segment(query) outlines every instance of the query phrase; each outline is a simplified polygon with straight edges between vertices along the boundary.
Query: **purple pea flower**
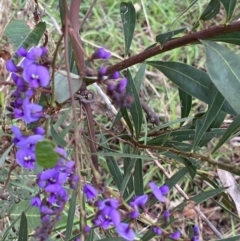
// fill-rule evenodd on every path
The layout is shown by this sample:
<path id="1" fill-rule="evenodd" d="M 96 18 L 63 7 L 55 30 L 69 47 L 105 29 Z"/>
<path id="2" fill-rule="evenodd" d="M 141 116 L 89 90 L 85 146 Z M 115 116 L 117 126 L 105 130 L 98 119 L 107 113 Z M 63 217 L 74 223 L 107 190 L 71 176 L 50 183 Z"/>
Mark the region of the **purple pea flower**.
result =
<path id="1" fill-rule="evenodd" d="M 169 187 L 166 185 L 162 185 L 160 188 L 161 191 L 163 195 L 165 195 L 169 193 Z"/>
<path id="2" fill-rule="evenodd" d="M 116 228 L 117 233 L 123 238 L 127 240 L 131 240 L 130 241 L 135 239 L 135 235 L 136 236 L 134 231 L 133 230 L 129 225 L 130 224 L 124 223 L 120 223 Z"/>
<path id="3" fill-rule="evenodd" d="M 195 236 L 199 236 L 200 232 L 199 227 L 196 225 L 195 224 L 193 228 L 194 234 Z"/>
<path id="4" fill-rule="evenodd" d="M 191 241 L 200 241 L 199 237 L 197 236 L 193 236 L 191 239 Z"/>
<path id="5" fill-rule="evenodd" d="M 122 94 L 124 91 L 125 93 L 125 91 L 127 84 L 127 79 L 125 78 L 123 78 L 118 84 L 116 87 L 116 91 L 120 94 Z"/>
<path id="6" fill-rule="evenodd" d="M 35 47 L 33 48 L 27 53 L 26 58 L 33 61 L 38 60 L 43 54 L 45 50 L 43 52 L 43 48 L 39 47 Z"/>
<path id="7" fill-rule="evenodd" d="M 18 164 L 24 168 L 32 170 L 34 169 L 36 160 L 35 153 L 31 150 L 28 148 L 24 149 L 19 149 L 16 154 L 16 159 Z"/>
<path id="8" fill-rule="evenodd" d="M 45 67 L 41 65 L 38 65 L 33 63 L 28 65 L 27 68 L 24 68 L 23 73 L 23 78 L 24 78 L 26 82 L 28 82 L 30 87 L 34 88 L 45 87 L 49 84 L 50 79 L 50 75 L 48 69 Z"/>
<path id="9" fill-rule="evenodd" d="M 178 240 L 181 236 L 181 235 L 180 231 L 178 231 L 174 232 L 174 233 L 170 235 L 170 238 L 174 240 Z"/>
<path id="10" fill-rule="evenodd" d="M 6 69 L 10 72 L 18 72 L 22 69 L 20 67 L 16 66 L 14 62 L 11 60 L 7 60 L 6 63 Z"/>
<path id="11" fill-rule="evenodd" d="M 165 199 L 160 189 L 154 182 L 150 182 L 149 185 L 152 190 L 152 192 L 157 199 L 161 202 L 165 202 Z"/>
<path id="12" fill-rule="evenodd" d="M 117 79 L 121 77 L 120 73 L 117 71 L 113 72 L 113 73 L 109 75 L 109 79 Z"/>
<path id="13" fill-rule="evenodd" d="M 166 210 L 163 215 L 166 222 L 169 222 L 170 212 L 167 210 Z"/>
<path id="14" fill-rule="evenodd" d="M 19 57 L 26 57 L 27 53 L 28 53 L 26 49 L 22 47 L 21 47 L 16 51 L 18 52 L 16 52 Z"/>
<path id="15" fill-rule="evenodd" d="M 104 47 L 98 49 L 92 54 L 91 59 L 109 59 L 111 57 L 111 53 L 107 51 L 103 48 Z"/>
<path id="16" fill-rule="evenodd" d="M 39 196 L 38 195 L 32 198 L 30 204 L 31 202 L 31 205 L 36 207 L 40 207 L 41 203 L 41 200 Z"/>
<path id="17" fill-rule="evenodd" d="M 153 227 L 153 232 L 158 235 L 160 236 L 162 234 L 162 230 L 161 229 L 157 227 Z"/>
<path id="18" fill-rule="evenodd" d="M 88 201 L 92 201 L 93 199 L 97 197 L 98 193 L 98 192 L 93 186 L 89 184 L 85 184 L 83 188 L 83 191 Z"/>
<path id="19" fill-rule="evenodd" d="M 135 198 L 131 203 L 130 201 L 130 206 L 134 208 L 135 207 L 139 208 L 143 208 L 146 203 L 147 203 L 148 199 L 148 195 L 145 194 L 145 195 L 135 197 Z"/>
<path id="20" fill-rule="evenodd" d="M 135 219 L 139 217 L 139 211 L 137 210 L 133 210 L 135 211 L 132 211 L 129 215 L 130 218 Z"/>

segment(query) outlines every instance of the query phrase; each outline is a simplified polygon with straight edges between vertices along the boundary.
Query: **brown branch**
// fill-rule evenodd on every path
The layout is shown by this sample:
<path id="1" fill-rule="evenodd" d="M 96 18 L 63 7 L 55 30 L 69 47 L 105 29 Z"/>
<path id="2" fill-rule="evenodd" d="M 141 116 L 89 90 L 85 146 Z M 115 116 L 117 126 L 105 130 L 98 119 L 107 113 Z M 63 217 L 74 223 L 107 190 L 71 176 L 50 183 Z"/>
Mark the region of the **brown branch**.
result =
<path id="1" fill-rule="evenodd" d="M 158 43 L 158 45 L 147 50 L 141 53 L 131 57 L 119 63 L 109 67 L 107 70 L 107 74 L 111 74 L 115 71 L 120 71 L 134 65 L 138 63 L 144 62 L 147 59 L 154 56 L 164 52 L 178 48 L 186 45 L 191 44 L 200 40 L 208 39 L 220 35 L 233 32 L 240 31 L 240 21 L 237 21 L 229 25 L 221 25 L 207 29 L 197 32 L 191 33 L 179 38 L 171 40 L 165 44 L 162 48 Z"/>

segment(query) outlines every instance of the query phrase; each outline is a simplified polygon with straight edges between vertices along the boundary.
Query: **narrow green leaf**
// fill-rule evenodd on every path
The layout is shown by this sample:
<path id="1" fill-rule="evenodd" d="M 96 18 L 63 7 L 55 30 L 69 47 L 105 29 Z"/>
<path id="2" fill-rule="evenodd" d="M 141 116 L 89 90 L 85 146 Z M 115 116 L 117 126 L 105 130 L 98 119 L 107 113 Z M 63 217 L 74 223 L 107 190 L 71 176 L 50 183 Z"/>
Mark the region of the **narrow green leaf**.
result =
<path id="1" fill-rule="evenodd" d="M 183 158 L 184 162 L 185 165 L 192 179 L 194 179 L 195 176 L 197 171 L 197 167 L 195 166 L 193 162 L 189 161 L 192 159 L 187 160 L 189 159 Z"/>
<path id="2" fill-rule="evenodd" d="M 209 20 L 213 18 L 219 13 L 220 9 L 220 4 L 219 0 L 211 0 L 210 2 L 202 14 L 200 18 L 200 20 L 207 21 L 205 20 Z"/>
<path id="3" fill-rule="evenodd" d="M 35 148 L 36 155 L 36 159 L 39 166 L 46 168 L 50 168 L 54 167 L 57 163 L 59 159 L 59 156 L 55 150 L 53 142 L 52 142 L 48 140 L 42 140 L 44 141 L 39 141 L 36 145 L 36 150 Z"/>
<path id="4" fill-rule="evenodd" d="M 153 229 L 149 229 L 142 237 L 140 240 L 143 241 L 147 241 L 152 240 L 153 237 L 157 235 L 151 230 Z"/>
<path id="5" fill-rule="evenodd" d="M 117 163 L 115 159 L 111 156 L 110 155 L 107 159 L 107 163 L 110 173 L 113 177 L 113 179 L 116 185 L 119 190 L 121 189 L 121 186 L 123 179 L 121 172 Z M 103 147 L 105 147 L 109 149 L 106 138 L 102 135 L 101 134 L 102 143 Z M 109 153 L 107 149 L 106 151 L 104 148 L 104 154 L 108 154 Z"/>
<path id="6" fill-rule="evenodd" d="M 125 55 L 126 57 L 128 53 L 130 48 L 133 37 L 135 26 L 136 18 L 135 9 L 132 3 L 130 2 L 122 2 L 120 5 L 120 11 L 123 27 L 124 31 L 125 45 Z"/>
<path id="7" fill-rule="evenodd" d="M 70 202 L 70 204 L 67 217 L 67 222 L 66 229 L 65 240 L 66 240 L 70 239 L 72 232 L 74 220 L 76 207 L 77 193 L 77 189 L 76 189 L 74 190 L 73 190 Z"/>
<path id="8" fill-rule="evenodd" d="M 126 187 L 124 195 L 126 196 L 126 199 L 129 195 L 129 194 L 134 192 L 134 188 L 133 175 L 130 175 L 129 178 L 129 180 L 127 184 L 127 189 Z M 124 166 L 124 178 L 125 176 L 128 172 L 129 168 L 129 165 L 131 165 L 131 159 L 129 158 L 124 158 L 123 162 Z M 124 146 L 128 149 L 130 149 L 130 147 L 128 146 Z M 129 154 L 129 151 L 128 152 Z"/>
<path id="9" fill-rule="evenodd" d="M 124 176 L 121 184 L 120 191 L 120 192 L 123 197 L 123 193 L 124 194 L 128 183 L 132 174 L 132 171 L 135 165 L 136 161 L 136 159 L 132 159 L 129 164 L 127 169 L 128 169 Z"/>
<path id="10" fill-rule="evenodd" d="M 5 151 L 0 158 L 0 169 L 2 167 L 5 161 L 8 156 L 8 155 L 10 152 L 14 144 L 11 144 Z"/>
<path id="11" fill-rule="evenodd" d="M 192 96 L 187 93 L 181 89 L 179 88 L 178 87 L 180 101 L 181 103 L 181 118 L 189 117 L 188 116 L 191 110 L 192 102 Z"/>
<path id="12" fill-rule="evenodd" d="M 22 212 L 20 223 L 20 227 L 19 232 L 18 241 L 27 241 L 28 239 L 28 225 L 26 216 L 24 212 Z"/>
<path id="13" fill-rule="evenodd" d="M 238 65 L 240 61 L 240 57 L 235 54 L 224 47 L 210 41 L 200 41 L 204 44 L 206 52 L 206 67 L 210 77 L 215 85 L 224 97 L 238 114 L 240 113 L 240 106 L 236 100 L 239 96 L 240 84 L 240 69 Z"/>
<path id="14" fill-rule="evenodd" d="M 240 235 L 235 236 L 221 239 L 216 240 L 218 241 L 239 241 L 240 239 Z"/>
<path id="15" fill-rule="evenodd" d="M 142 63 L 136 74 L 134 78 L 134 82 L 137 94 L 138 92 L 139 94 L 140 88 L 145 77 L 146 63 Z"/>
<path id="16" fill-rule="evenodd" d="M 130 111 L 132 118 L 135 130 L 136 138 L 138 139 L 139 136 L 141 131 L 141 128 L 143 120 L 143 114 L 141 105 L 140 101 L 139 96 L 132 78 L 129 70 L 127 70 L 127 75 L 128 83 L 126 89 L 127 93 L 128 93 L 134 97 L 134 101 L 131 107 L 130 106 Z"/>
<path id="17" fill-rule="evenodd" d="M 143 173 L 143 163 L 142 159 L 137 159 L 137 161 L 135 165 L 134 176 L 134 183 L 135 195 L 138 196 L 142 195 L 144 194 L 144 190 Z"/>
<path id="18" fill-rule="evenodd" d="M 50 129 L 51 133 L 51 134 L 55 142 L 63 147 L 66 147 L 67 146 L 67 142 L 57 133 L 53 125 L 52 124 Z"/>
<path id="19" fill-rule="evenodd" d="M 109 238 L 97 239 L 100 241 L 126 241 L 126 239 L 118 237 L 113 237 Z"/>
<path id="20" fill-rule="evenodd" d="M 203 192 L 191 198 L 192 201 L 196 202 L 196 204 L 199 204 L 219 194 L 225 190 L 227 188 L 218 188 L 216 189 L 215 189 Z"/>
<path id="21" fill-rule="evenodd" d="M 183 28 L 179 29 L 172 31 L 162 34 L 157 35 L 156 38 L 156 42 L 160 43 L 161 47 L 162 46 L 168 41 L 172 39 L 172 37 L 178 34 L 183 32 L 186 28 Z"/>
<path id="22" fill-rule="evenodd" d="M 121 110 L 120 115 L 121 113 L 120 118 L 121 116 L 123 117 L 125 121 L 128 126 L 131 133 L 133 136 L 133 131 L 134 133 L 133 128 L 133 127 L 130 119 L 126 108 L 122 108 L 121 107 L 120 112 Z M 117 120 L 118 115 L 116 118 Z"/>
<path id="23" fill-rule="evenodd" d="M 240 115 L 238 115 L 230 125 L 219 142 L 213 150 L 212 153 L 213 153 L 228 140 L 231 136 L 233 134 L 238 130 L 239 130 L 240 126 Z"/>
<path id="24" fill-rule="evenodd" d="M 185 177 L 188 172 L 188 169 L 185 167 L 183 168 L 176 173 L 170 178 L 167 180 L 165 184 L 171 189 L 174 186 L 184 177 Z"/>
<path id="25" fill-rule="evenodd" d="M 209 40 L 216 42 L 224 42 L 237 45 L 240 45 L 240 33 L 238 30 L 237 32 L 229 33 L 210 38 Z"/>
<path id="26" fill-rule="evenodd" d="M 220 1 L 223 5 L 225 9 L 226 13 L 226 22 L 228 22 L 230 20 L 236 6 L 237 0 L 220 0 Z"/>
<path id="27" fill-rule="evenodd" d="M 194 141 L 194 145 L 193 147 L 195 148 L 201 140 L 205 132 L 207 131 L 211 124 L 219 113 L 225 101 L 224 97 L 222 95 L 219 91 L 215 89 L 212 93 L 212 101 L 209 106 L 208 109 L 203 118 L 198 121 L 197 122 L 196 129 L 196 133 Z"/>
<path id="28" fill-rule="evenodd" d="M 152 61 L 148 61 L 147 64 L 151 65 L 159 70 L 170 80 L 180 88 L 187 93 L 199 99 L 208 104 L 211 103 L 211 95 L 210 88 L 212 88 L 211 91 L 213 91 L 215 87 L 214 87 L 211 79 L 206 72 L 197 69 L 193 67 L 182 63 L 176 62 L 170 62 Z M 225 102 L 221 110 L 233 115 L 237 115 L 235 111 L 229 104 L 230 103 Z M 221 69 L 214 64 L 218 70 Z"/>
<path id="29" fill-rule="evenodd" d="M 89 241 L 93 241 L 94 239 L 94 228 L 91 228 L 90 232 L 89 232 L 86 240 Z"/>
<path id="30" fill-rule="evenodd" d="M 54 123 L 54 127 L 56 130 L 59 126 L 60 127 L 61 124 L 65 121 L 67 117 L 70 113 L 72 109 L 71 105 L 66 111 L 62 112 L 61 111 L 61 115 L 60 118 L 56 121 L 58 122 Z"/>

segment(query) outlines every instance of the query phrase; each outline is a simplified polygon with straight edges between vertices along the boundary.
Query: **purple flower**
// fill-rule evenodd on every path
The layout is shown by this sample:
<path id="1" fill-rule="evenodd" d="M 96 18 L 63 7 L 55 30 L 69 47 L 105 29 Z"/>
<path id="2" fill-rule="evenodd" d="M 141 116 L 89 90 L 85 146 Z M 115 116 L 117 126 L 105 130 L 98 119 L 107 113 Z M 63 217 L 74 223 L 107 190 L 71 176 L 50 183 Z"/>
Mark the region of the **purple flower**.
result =
<path id="1" fill-rule="evenodd" d="M 92 201 L 93 199 L 97 197 L 98 193 L 98 192 L 93 186 L 89 184 L 85 184 L 83 188 L 83 191 L 86 196 L 86 197 L 88 201 Z"/>
<path id="2" fill-rule="evenodd" d="M 40 207 L 41 203 L 41 200 L 39 196 L 38 195 L 34 197 L 31 199 L 31 205 L 36 207 Z"/>
<path id="3" fill-rule="evenodd" d="M 130 205 L 131 207 L 135 207 L 135 206 L 139 208 L 143 208 L 146 203 L 147 203 L 148 199 L 148 195 L 145 194 L 145 195 L 135 197 L 135 198 L 131 203 L 130 201 Z"/>
<path id="4" fill-rule="evenodd" d="M 116 87 L 116 91 L 120 94 L 124 92 L 125 92 L 125 91 L 127 84 L 127 79 L 125 78 L 123 78 L 118 84 Z"/>
<path id="5" fill-rule="evenodd" d="M 160 188 L 161 191 L 163 195 L 165 195 L 169 193 L 169 187 L 166 185 L 162 185 Z"/>
<path id="6" fill-rule="evenodd" d="M 104 47 L 98 49 L 92 54 L 91 59 L 109 59 L 111 57 L 111 53 L 107 51 L 103 48 Z"/>
<path id="7" fill-rule="evenodd" d="M 86 233 L 90 232 L 91 228 L 90 226 L 86 225 L 84 228 L 84 232 Z"/>
<path id="8" fill-rule="evenodd" d="M 164 213 L 164 215 L 163 215 L 165 220 L 166 220 L 167 223 L 169 221 L 170 213 L 167 209 Z"/>
<path id="9" fill-rule="evenodd" d="M 149 185 L 152 190 L 152 192 L 157 199 L 161 202 L 165 202 L 165 199 L 161 191 L 157 185 L 153 182 L 150 182 Z"/>
<path id="10" fill-rule="evenodd" d="M 117 79 L 121 77 L 120 73 L 117 71 L 113 72 L 113 73 L 109 75 L 109 79 Z"/>
<path id="11" fill-rule="evenodd" d="M 20 72 L 18 71 L 22 69 L 15 65 L 15 63 L 11 60 L 7 60 L 6 63 L 6 69 L 10 72 Z"/>
<path id="12" fill-rule="evenodd" d="M 136 235 L 135 234 L 135 233 L 127 223 L 120 223 L 116 228 L 117 233 L 122 237 L 127 240 L 134 240 Z"/>
<path id="13" fill-rule="evenodd" d="M 162 234 L 162 230 L 161 229 L 157 227 L 153 227 L 153 232 L 158 235 L 160 236 Z"/>
<path id="14" fill-rule="evenodd" d="M 135 219 L 139 217 L 139 211 L 137 210 L 132 211 L 129 215 L 131 217 L 129 218 Z"/>
<path id="15" fill-rule="evenodd" d="M 193 228 L 194 234 L 195 236 L 199 236 L 200 232 L 199 227 L 196 225 L 195 224 Z"/>
<path id="16" fill-rule="evenodd" d="M 28 98 L 25 98 L 23 102 L 23 113 L 24 113 L 23 117 L 24 121 L 28 124 L 32 122 L 34 122 L 38 120 L 42 117 L 44 116 L 43 111 L 43 107 L 40 105 L 34 103 L 30 103 Z"/>
<path id="17" fill-rule="evenodd" d="M 191 239 L 191 241 L 200 241 L 199 237 L 197 236 L 193 236 Z"/>
<path id="18" fill-rule="evenodd" d="M 25 48 L 21 47 L 17 50 L 17 55 L 20 57 L 26 57 L 27 53 L 27 50 Z"/>
<path id="19" fill-rule="evenodd" d="M 27 53 L 26 58 L 33 61 L 38 60 L 42 55 L 44 51 L 43 50 L 41 47 L 35 47 L 33 48 Z"/>
<path id="20" fill-rule="evenodd" d="M 49 72 L 47 68 L 41 65 L 33 64 L 29 64 L 26 69 L 26 66 L 23 71 L 23 78 L 24 78 L 26 82 L 28 82 L 30 87 L 35 88 L 44 87 L 48 85 L 50 80 L 50 76 Z"/>
<path id="21" fill-rule="evenodd" d="M 178 231 L 174 232 L 174 233 L 170 235 L 170 238 L 174 240 L 178 240 L 181 236 L 181 235 L 180 231 Z"/>
<path id="22" fill-rule="evenodd" d="M 102 66 L 98 72 L 98 78 L 101 80 L 104 75 L 106 75 L 107 69 L 107 67 L 103 66 L 103 68 Z"/>
<path id="23" fill-rule="evenodd" d="M 40 126 L 36 128 L 35 127 L 34 134 L 39 135 L 44 135 L 45 133 L 45 129 L 42 127 Z"/>
<path id="24" fill-rule="evenodd" d="M 31 150 L 28 148 L 24 149 L 19 149 L 16 154 L 16 159 L 18 164 L 24 168 L 32 170 L 34 169 L 36 160 L 35 153 Z"/>

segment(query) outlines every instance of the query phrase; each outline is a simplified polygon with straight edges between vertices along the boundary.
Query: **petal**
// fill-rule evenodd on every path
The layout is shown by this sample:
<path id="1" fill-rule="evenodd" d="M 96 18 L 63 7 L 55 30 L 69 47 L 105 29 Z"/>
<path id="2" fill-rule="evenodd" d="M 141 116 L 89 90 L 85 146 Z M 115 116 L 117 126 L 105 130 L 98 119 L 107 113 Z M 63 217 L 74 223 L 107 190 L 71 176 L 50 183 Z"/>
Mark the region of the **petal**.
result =
<path id="1" fill-rule="evenodd" d="M 134 240 L 136 235 L 135 234 L 133 230 L 131 229 L 127 223 L 120 223 L 116 228 L 116 230 L 119 235 L 127 240 Z"/>
<path id="2" fill-rule="evenodd" d="M 46 67 L 39 65 L 37 69 L 36 75 L 38 75 L 39 80 L 40 84 L 42 87 L 46 87 L 49 83 L 50 79 L 50 75 L 48 69 Z"/>
<path id="3" fill-rule="evenodd" d="M 163 195 L 161 191 L 158 187 L 154 182 L 150 182 L 149 185 L 152 190 L 152 192 L 157 199 L 161 202 L 165 202 L 165 200 Z"/>
<path id="4" fill-rule="evenodd" d="M 161 191 L 163 195 L 164 195 L 168 194 L 169 190 L 170 190 L 168 186 L 166 185 L 162 185 L 160 188 Z"/>

